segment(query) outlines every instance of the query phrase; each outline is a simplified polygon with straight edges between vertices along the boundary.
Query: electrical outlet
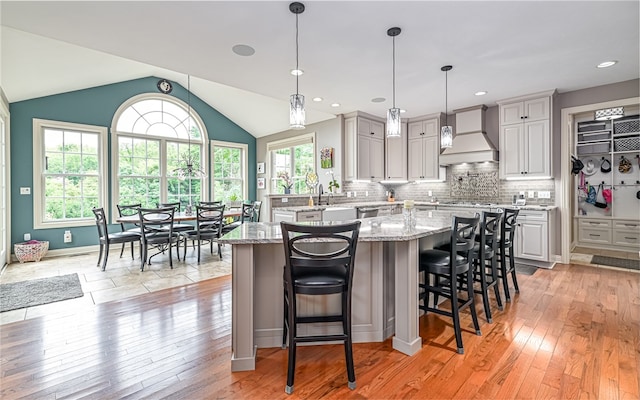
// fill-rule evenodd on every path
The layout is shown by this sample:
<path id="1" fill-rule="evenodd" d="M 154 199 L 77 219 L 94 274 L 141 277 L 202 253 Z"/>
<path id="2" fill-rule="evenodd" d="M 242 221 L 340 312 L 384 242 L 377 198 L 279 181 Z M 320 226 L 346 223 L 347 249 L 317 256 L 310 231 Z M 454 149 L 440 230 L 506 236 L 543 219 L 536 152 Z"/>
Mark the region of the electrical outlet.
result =
<path id="1" fill-rule="evenodd" d="M 353 193 L 353 197 L 357 197 L 357 193 L 355 190 Z"/>
<path id="2" fill-rule="evenodd" d="M 432 197 L 432 190 L 429 190 L 428 192 L 428 196 L 431 197 Z"/>
<path id="3" fill-rule="evenodd" d="M 535 196 L 535 192 L 533 191 L 529 191 L 528 194 L 528 198 L 534 198 Z"/>
<path id="4" fill-rule="evenodd" d="M 351 191 L 347 191 L 347 197 L 350 198 L 352 194 Z"/>
<path id="5" fill-rule="evenodd" d="M 365 191 L 365 197 L 368 197 L 369 196 L 368 191 Z"/>
<path id="6" fill-rule="evenodd" d="M 20 187 L 20 194 L 23 195 L 29 195 L 31 194 L 30 187 Z"/>
<path id="7" fill-rule="evenodd" d="M 283 203 L 288 203 L 288 198 L 284 197 L 286 198 L 282 198 L 281 201 Z"/>
<path id="8" fill-rule="evenodd" d="M 71 231 L 68 230 L 64 232 L 64 236 L 63 239 L 64 243 L 68 243 L 72 242 L 72 236 Z"/>
<path id="9" fill-rule="evenodd" d="M 24 236 L 24 241 L 28 241 L 31 240 L 31 236 L 30 233 L 25 233 Z"/>

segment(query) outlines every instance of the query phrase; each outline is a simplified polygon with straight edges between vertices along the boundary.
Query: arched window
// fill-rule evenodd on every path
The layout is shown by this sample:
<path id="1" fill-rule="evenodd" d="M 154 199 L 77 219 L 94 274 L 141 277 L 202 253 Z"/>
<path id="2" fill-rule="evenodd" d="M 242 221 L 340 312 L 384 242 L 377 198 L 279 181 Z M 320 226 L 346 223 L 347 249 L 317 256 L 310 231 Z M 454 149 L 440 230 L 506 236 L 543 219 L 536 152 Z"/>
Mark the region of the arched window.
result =
<path id="1" fill-rule="evenodd" d="M 172 96 L 157 94 L 145 94 L 134 97 L 123 103 L 114 115 L 112 127 L 112 174 L 114 181 L 112 196 L 114 204 L 135 204 L 140 203 L 145 207 L 155 207 L 157 203 L 180 202 L 183 210 L 187 204 L 196 204 L 205 194 L 206 179 L 196 171 L 208 172 L 204 148 L 205 140 L 208 136 L 201 119 L 186 103 Z M 193 172 L 185 172 L 188 164 Z"/>

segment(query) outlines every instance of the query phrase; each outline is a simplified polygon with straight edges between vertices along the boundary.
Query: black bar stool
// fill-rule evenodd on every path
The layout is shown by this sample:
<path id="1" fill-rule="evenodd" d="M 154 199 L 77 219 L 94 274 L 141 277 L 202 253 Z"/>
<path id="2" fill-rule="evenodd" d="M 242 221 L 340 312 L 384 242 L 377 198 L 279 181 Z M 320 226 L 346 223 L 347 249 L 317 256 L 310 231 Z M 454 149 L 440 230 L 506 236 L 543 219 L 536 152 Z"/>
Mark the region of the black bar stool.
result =
<path id="1" fill-rule="evenodd" d="M 353 390 L 356 386 L 354 366 L 352 351 L 351 314 L 352 283 L 355 255 L 359 233 L 360 221 L 337 225 L 303 225 L 281 222 L 282 233 L 285 253 L 284 282 L 284 321 L 283 348 L 288 337 L 289 348 L 287 382 L 285 390 L 287 394 L 293 393 L 296 349 L 297 344 L 303 342 L 344 341 L 347 374 L 348 378 L 348 387 Z M 306 295 L 324 295 L 341 294 L 341 313 L 336 315 L 330 314 L 307 316 L 297 316 L 297 294 Z M 326 322 L 342 322 L 343 334 L 298 336 L 297 324 L 308 323 L 323 323 Z"/>
<path id="2" fill-rule="evenodd" d="M 500 261 L 499 278 L 502 280 L 505 293 L 505 298 L 507 302 L 511 301 L 508 283 L 508 275 L 511 274 L 516 294 L 519 293 L 519 289 L 516 275 L 515 262 L 514 241 L 515 231 L 517 224 L 517 217 L 519 213 L 519 209 L 504 209 L 504 217 L 501 224 L 500 234 L 500 238 L 498 246 L 498 257 Z"/>
<path id="3" fill-rule="evenodd" d="M 464 354 L 462 339 L 459 312 L 463 309 L 469 307 L 477 335 L 481 335 L 475 308 L 473 285 L 466 285 L 467 298 L 458 298 L 458 278 L 465 277 L 467 282 L 473 282 L 472 254 L 471 253 L 474 246 L 474 240 L 479 221 L 477 213 L 475 217 L 469 218 L 454 216 L 452 224 L 450 241 L 451 245 L 449 251 L 436 249 L 424 250 L 420 252 L 419 272 L 425 272 L 424 283 L 419 284 L 420 290 L 419 299 L 424 303 L 419 305 L 420 309 L 426 312 L 430 311 L 452 318 L 458 353 Z M 438 309 L 439 295 L 451 300 L 451 311 Z M 434 295 L 433 307 L 429 305 L 429 292 Z"/>

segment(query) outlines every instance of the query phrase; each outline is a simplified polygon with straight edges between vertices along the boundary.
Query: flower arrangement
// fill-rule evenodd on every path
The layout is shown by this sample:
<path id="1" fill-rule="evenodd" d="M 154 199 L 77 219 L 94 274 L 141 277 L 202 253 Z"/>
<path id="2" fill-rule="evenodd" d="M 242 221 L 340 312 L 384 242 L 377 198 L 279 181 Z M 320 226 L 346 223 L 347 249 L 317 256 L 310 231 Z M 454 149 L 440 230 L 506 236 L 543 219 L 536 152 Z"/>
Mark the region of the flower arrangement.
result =
<path id="1" fill-rule="evenodd" d="M 283 183 L 284 184 L 282 184 L 285 190 L 289 190 L 291 189 L 293 185 L 293 181 L 289 175 L 288 171 L 282 171 L 277 174 L 278 178 L 282 179 Z"/>
<path id="2" fill-rule="evenodd" d="M 335 178 L 333 170 L 329 170 L 331 171 L 327 171 L 327 174 L 331 175 L 331 180 L 329 181 L 329 185 L 328 187 L 330 192 L 333 193 L 335 188 L 335 190 L 336 190 L 340 188 L 340 186 L 338 182 Z"/>

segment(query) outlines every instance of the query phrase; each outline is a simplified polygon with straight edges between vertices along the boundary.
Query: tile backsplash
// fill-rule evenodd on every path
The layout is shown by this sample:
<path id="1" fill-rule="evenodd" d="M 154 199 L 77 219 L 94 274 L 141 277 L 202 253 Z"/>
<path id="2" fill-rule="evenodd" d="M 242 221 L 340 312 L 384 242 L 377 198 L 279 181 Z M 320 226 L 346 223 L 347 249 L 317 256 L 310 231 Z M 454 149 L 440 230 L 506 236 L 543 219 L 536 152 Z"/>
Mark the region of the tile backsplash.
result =
<path id="1" fill-rule="evenodd" d="M 455 202 L 476 201 L 506 204 L 511 204 L 514 195 L 518 195 L 524 191 L 527 198 L 527 204 L 555 204 L 555 188 L 553 179 L 539 180 L 513 181 L 499 179 L 499 165 L 495 163 L 479 163 L 477 164 L 454 165 L 447 167 L 447 178 L 445 182 L 412 183 L 400 184 L 388 184 L 361 182 L 343 182 L 342 192 L 357 192 L 357 200 L 365 201 L 369 200 L 378 201 L 386 199 L 386 191 L 393 188 L 397 200 L 411 199 L 425 201 Z M 550 198 L 538 198 L 538 191 L 550 191 Z M 535 198 L 528 198 L 528 192 L 535 192 Z M 355 200 L 343 198 L 341 200 Z"/>

